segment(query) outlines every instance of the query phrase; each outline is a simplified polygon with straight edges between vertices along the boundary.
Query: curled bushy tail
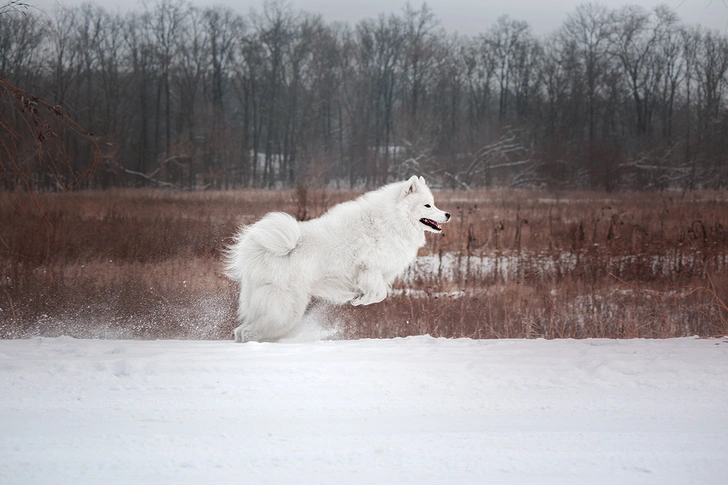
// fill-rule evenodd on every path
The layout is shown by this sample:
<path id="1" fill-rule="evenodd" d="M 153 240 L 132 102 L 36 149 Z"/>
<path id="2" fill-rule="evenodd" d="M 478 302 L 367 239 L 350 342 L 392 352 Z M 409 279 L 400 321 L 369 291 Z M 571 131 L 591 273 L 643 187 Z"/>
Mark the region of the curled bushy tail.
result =
<path id="1" fill-rule="evenodd" d="M 291 252 L 297 245 L 301 235 L 299 224 L 293 217 L 288 214 L 279 212 L 274 212 L 268 214 L 255 224 L 242 228 L 235 237 L 234 244 L 227 248 L 225 256 L 225 274 L 230 278 L 236 281 L 241 281 L 248 261 L 267 253 L 277 256 L 284 256 Z"/>
<path id="2" fill-rule="evenodd" d="M 247 236 L 253 242 L 259 245 L 266 250 L 276 255 L 281 256 L 286 255 L 296 247 L 301 236 L 301 231 L 298 223 L 291 215 L 280 212 L 274 212 L 268 214 L 258 222 L 248 228 Z"/>

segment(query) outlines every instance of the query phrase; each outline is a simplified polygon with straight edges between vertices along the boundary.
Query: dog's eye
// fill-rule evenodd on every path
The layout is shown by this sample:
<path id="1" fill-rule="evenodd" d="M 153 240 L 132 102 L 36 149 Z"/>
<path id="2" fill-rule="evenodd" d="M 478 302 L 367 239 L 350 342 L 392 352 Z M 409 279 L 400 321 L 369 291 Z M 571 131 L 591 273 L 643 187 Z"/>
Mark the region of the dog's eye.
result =
<path id="1" fill-rule="evenodd" d="M 426 204 L 424 205 L 426 208 L 430 208 L 432 206 L 430 204 Z"/>

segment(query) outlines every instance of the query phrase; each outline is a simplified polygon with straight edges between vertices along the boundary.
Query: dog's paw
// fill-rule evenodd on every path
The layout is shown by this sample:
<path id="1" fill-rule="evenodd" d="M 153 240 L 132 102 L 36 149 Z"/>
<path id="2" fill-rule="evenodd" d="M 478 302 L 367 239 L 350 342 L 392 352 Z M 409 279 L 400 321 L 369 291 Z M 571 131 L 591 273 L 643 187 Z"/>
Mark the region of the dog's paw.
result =
<path id="1" fill-rule="evenodd" d="M 246 340 L 242 330 L 242 326 L 238 327 L 233 331 L 234 339 L 236 343 L 244 343 L 245 341 Z"/>
<path id="2" fill-rule="evenodd" d="M 365 294 L 363 294 L 355 298 L 350 302 L 352 306 L 368 305 L 380 302 L 386 298 L 387 293 L 385 290 L 384 292 Z"/>
<path id="3" fill-rule="evenodd" d="M 350 303 L 354 306 L 364 306 L 369 305 L 375 302 L 375 299 L 373 299 L 371 294 L 361 294 L 353 299 Z"/>

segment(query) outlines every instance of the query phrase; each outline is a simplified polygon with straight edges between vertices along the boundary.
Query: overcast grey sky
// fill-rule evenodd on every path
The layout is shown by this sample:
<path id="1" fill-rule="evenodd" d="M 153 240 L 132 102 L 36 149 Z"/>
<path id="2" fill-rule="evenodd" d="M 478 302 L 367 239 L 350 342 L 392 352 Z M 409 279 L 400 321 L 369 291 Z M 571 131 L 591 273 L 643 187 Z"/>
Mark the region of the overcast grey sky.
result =
<path id="1" fill-rule="evenodd" d="M 506 14 L 516 19 L 528 21 L 535 34 L 547 34 L 555 31 L 583 0 L 427 0 L 429 5 L 447 31 L 452 32 L 456 31 L 465 35 L 474 35 L 484 31 L 500 16 Z M 707 27 L 728 32 L 728 0 L 601 0 L 601 4 L 616 8 L 630 4 L 640 5 L 649 10 L 662 2 L 673 9 L 682 21 L 691 24 L 701 24 Z M 406 0 L 378 0 L 356 1 L 330 0 L 290 0 L 294 9 L 322 14 L 327 21 L 344 21 L 353 24 L 362 19 L 376 17 L 381 13 L 399 12 L 407 4 Z M 201 6 L 225 5 L 245 14 L 252 8 L 261 8 L 264 0 L 191 0 L 193 4 Z M 142 8 L 140 0 L 94 0 L 96 4 L 112 9 Z M 58 0 L 23 0 L 48 12 Z M 68 6 L 82 4 L 84 0 L 62 0 Z M 411 4 L 416 8 L 422 5 L 423 1 L 411 0 Z"/>

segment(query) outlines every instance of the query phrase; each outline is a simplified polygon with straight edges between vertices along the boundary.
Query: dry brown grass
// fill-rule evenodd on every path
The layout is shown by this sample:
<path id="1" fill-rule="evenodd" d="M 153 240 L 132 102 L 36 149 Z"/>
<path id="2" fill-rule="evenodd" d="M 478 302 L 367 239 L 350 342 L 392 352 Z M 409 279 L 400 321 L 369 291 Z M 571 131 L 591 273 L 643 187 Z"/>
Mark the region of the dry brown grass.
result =
<path id="1" fill-rule="evenodd" d="M 666 193 L 634 193 L 554 192 L 495 190 L 471 192 L 441 192 L 436 195 L 438 205 L 454 214 L 442 237 L 429 237 L 420 259 L 395 285 L 395 293 L 382 303 L 363 308 L 341 307 L 325 312 L 344 338 L 389 337 L 428 333 L 435 336 L 487 338 L 517 337 L 542 338 L 715 336 L 728 334 L 728 194 L 720 192 Z M 83 337 L 148 338 L 228 338 L 234 325 L 235 288 L 220 273 L 221 251 L 239 224 L 252 222 L 270 210 L 283 210 L 303 218 L 316 217 L 332 205 L 357 194 L 300 189 L 293 191 L 175 192 L 156 190 L 120 190 L 38 195 L 33 200 L 17 194 L 0 193 L 0 338 L 64 335 Z"/>

